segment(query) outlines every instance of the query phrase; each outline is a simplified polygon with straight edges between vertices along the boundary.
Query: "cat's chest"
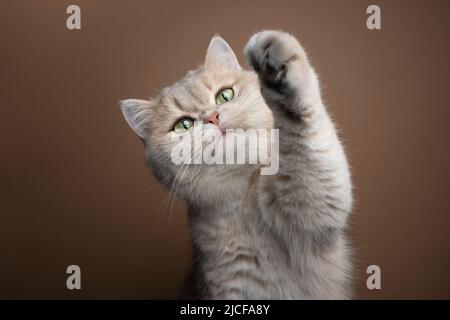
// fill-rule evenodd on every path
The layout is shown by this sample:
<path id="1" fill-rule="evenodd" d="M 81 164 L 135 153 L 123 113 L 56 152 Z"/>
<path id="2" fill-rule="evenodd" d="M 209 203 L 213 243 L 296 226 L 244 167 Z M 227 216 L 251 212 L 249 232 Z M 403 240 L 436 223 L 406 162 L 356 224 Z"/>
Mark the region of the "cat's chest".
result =
<path id="1" fill-rule="evenodd" d="M 280 245 L 275 236 L 268 227 L 262 220 L 256 200 L 255 192 L 246 197 L 232 202 L 227 206 L 216 208 L 216 210 L 202 213 L 191 226 L 191 231 L 197 245 L 204 250 L 206 255 L 213 257 L 214 263 L 227 263 L 228 256 L 237 256 L 248 255 L 262 262 L 268 259 L 278 259 L 280 262 L 286 258 L 283 255 L 284 250 Z M 217 253 L 223 253 L 219 256 Z"/>
<path id="2" fill-rule="evenodd" d="M 280 283 L 295 283 L 296 272 L 292 270 L 286 250 L 281 243 L 266 225 L 262 222 L 258 208 L 254 192 L 248 192 L 247 196 L 230 203 L 225 207 L 218 208 L 214 211 L 204 212 L 200 215 L 193 225 L 191 230 L 195 243 L 195 248 L 198 252 L 202 262 L 200 266 L 201 274 L 209 285 L 209 290 L 214 291 L 213 296 L 218 297 L 229 288 L 240 288 L 244 298 L 248 290 L 267 293 L 269 295 L 260 298 L 268 298 L 276 294 Z"/>
<path id="3" fill-rule="evenodd" d="M 196 230 L 203 233 L 196 236 L 197 248 L 200 252 L 202 263 L 199 267 L 203 278 L 208 285 L 208 290 L 213 297 L 218 298 L 228 297 L 229 294 L 238 293 L 238 298 L 252 297 L 263 294 L 260 298 L 268 298 L 279 295 L 280 284 L 288 285 L 296 282 L 295 275 L 290 266 L 288 257 L 284 249 L 268 230 L 259 225 L 257 221 L 252 221 L 251 216 L 257 212 L 255 207 L 247 207 L 241 212 L 247 219 L 230 222 L 225 219 L 219 219 L 214 223 Z"/>

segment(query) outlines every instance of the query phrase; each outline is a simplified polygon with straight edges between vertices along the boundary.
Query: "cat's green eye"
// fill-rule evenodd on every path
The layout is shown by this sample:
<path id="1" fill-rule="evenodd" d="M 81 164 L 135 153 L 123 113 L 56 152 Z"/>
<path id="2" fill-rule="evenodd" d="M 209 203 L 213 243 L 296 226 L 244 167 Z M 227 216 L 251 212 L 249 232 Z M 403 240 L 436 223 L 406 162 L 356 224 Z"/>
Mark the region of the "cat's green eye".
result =
<path id="1" fill-rule="evenodd" d="M 186 117 L 180 120 L 176 123 L 174 127 L 174 131 L 177 133 L 182 133 L 186 132 L 192 128 L 194 124 L 194 120 Z"/>
<path id="2" fill-rule="evenodd" d="M 223 89 L 217 94 L 216 99 L 216 104 L 219 105 L 231 101 L 234 97 L 234 92 L 232 88 L 227 88 Z"/>

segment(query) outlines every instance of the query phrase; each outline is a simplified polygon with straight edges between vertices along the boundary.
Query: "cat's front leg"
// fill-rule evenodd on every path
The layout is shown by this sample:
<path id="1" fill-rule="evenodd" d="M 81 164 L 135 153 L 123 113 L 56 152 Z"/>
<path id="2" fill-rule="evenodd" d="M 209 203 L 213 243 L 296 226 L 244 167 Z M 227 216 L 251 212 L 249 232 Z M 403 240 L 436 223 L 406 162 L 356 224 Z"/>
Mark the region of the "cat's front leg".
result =
<path id="1" fill-rule="evenodd" d="M 322 102 L 317 77 L 297 39 L 286 33 L 275 31 L 263 31 L 252 36 L 244 50 L 248 61 L 259 76 L 262 95 L 273 112 L 276 128 L 280 130 L 279 157 L 279 172 L 272 176 L 262 176 L 260 180 L 258 204 L 264 219 L 290 246 L 300 236 L 302 242 L 308 242 L 303 248 L 325 247 L 332 244 L 345 225 L 352 204 L 351 183 L 346 158 L 331 121 Z"/>

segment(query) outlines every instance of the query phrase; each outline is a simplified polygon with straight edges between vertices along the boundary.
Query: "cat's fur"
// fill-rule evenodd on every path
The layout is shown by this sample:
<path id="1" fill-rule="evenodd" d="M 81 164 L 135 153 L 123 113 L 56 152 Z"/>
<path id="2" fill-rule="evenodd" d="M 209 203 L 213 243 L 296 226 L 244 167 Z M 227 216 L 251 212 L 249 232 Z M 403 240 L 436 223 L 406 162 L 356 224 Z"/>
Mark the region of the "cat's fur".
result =
<path id="1" fill-rule="evenodd" d="M 162 90 L 159 96 L 148 101 L 138 100 L 121 101 L 121 107 L 127 121 L 144 142 L 147 162 L 158 179 L 186 201 L 189 207 L 188 220 L 193 243 L 194 265 L 191 277 L 196 298 L 228 299 L 343 299 L 351 297 L 351 263 L 344 233 L 347 219 L 352 207 L 352 187 L 347 161 L 333 124 L 322 102 L 317 77 L 298 41 L 291 34 L 275 31 L 263 31 L 252 36 L 245 48 L 245 56 L 255 71 L 244 71 L 239 65 L 234 53 L 222 38 L 214 37 L 210 43 L 204 64 L 173 85 Z M 205 121 L 216 109 L 219 113 L 219 126 L 227 128 L 276 128 L 280 129 L 279 172 L 275 175 L 260 175 L 256 165 L 195 165 L 175 166 L 170 159 L 174 121 L 185 114 L 201 122 L 208 134 L 221 136 L 220 127 Z M 229 86 L 235 90 L 236 96 L 233 100 L 218 107 L 214 100 L 219 89 Z"/>

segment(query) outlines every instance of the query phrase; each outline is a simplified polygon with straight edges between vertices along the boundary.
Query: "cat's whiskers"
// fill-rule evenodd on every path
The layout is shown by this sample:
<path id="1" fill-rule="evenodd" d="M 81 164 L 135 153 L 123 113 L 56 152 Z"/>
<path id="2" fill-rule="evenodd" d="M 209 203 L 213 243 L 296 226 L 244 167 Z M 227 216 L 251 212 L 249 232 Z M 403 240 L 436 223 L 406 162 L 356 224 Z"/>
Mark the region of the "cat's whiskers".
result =
<path id="1" fill-rule="evenodd" d="M 190 158 L 188 163 L 184 164 L 177 172 L 177 174 L 174 179 L 171 190 L 171 194 L 173 193 L 172 202 L 170 207 L 168 223 L 167 229 L 168 228 L 170 227 L 171 218 L 173 210 L 173 206 L 176 199 L 176 195 L 183 180 L 185 175 L 187 172 L 189 165 L 191 165 L 193 160 L 194 160 L 194 167 L 195 165 L 195 159 L 196 154 L 199 150 L 203 148 L 203 142 L 200 146 L 195 149 L 194 150 L 191 157 Z M 185 168 L 181 176 L 178 180 L 178 184 L 174 193 L 173 191 L 173 187 L 175 183 L 176 179 L 176 177 L 181 170 L 181 169 Z"/>
<path id="2" fill-rule="evenodd" d="M 163 209 L 160 215 L 158 220 L 162 220 L 161 219 L 164 215 L 166 211 L 168 203 L 170 203 L 170 200 L 174 197 L 175 197 L 172 192 L 176 179 L 176 178 L 186 164 L 182 164 L 177 170 L 177 171 L 173 180 L 171 183 L 165 183 L 168 188 L 169 184 L 171 185 L 169 192 L 168 190 L 168 195 L 166 196 L 164 200 L 159 207 L 158 210 L 158 212 L 163 205 L 164 205 Z"/>
<path id="3" fill-rule="evenodd" d="M 170 183 L 170 191 L 169 189 L 168 194 L 165 198 L 163 202 L 160 206 L 165 205 L 161 214 L 160 213 L 159 221 L 165 213 L 170 202 L 170 200 L 175 201 L 175 196 L 176 196 L 173 191 L 178 175 L 185 170 L 192 160 L 191 158 L 187 164 L 183 162 L 179 168 L 177 170 L 173 179 L 171 183 L 170 182 L 166 183 L 167 188 L 168 187 Z"/>

